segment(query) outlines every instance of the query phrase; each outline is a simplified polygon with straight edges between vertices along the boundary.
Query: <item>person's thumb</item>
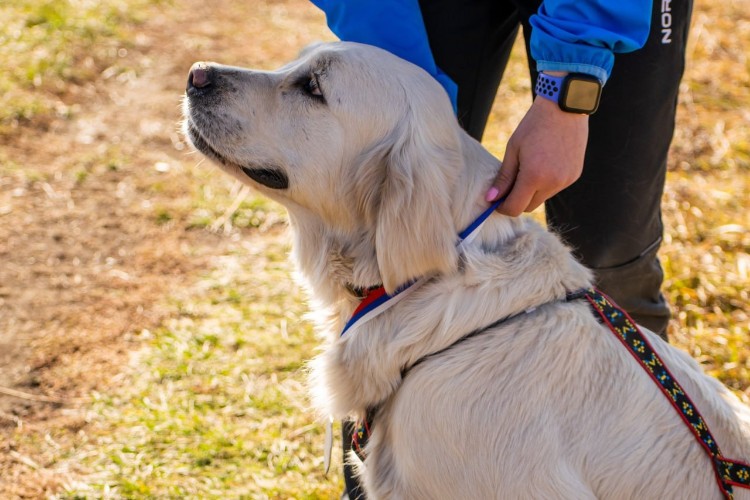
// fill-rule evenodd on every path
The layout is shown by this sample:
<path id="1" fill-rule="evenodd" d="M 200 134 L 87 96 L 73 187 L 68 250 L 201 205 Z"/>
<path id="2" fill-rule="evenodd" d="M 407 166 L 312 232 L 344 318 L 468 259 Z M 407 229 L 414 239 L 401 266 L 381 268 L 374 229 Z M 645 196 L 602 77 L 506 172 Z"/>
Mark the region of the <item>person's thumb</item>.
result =
<path id="1" fill-rule="evenodd" d="M 491 202 L 495 201 L 508 194 L 516 180 L 519 168 L 519 164 L 517 151 L 509 143 L 500 169 L 500 170 L 493 183 L 487 192 L 485 197 L 486 201 Z"/>

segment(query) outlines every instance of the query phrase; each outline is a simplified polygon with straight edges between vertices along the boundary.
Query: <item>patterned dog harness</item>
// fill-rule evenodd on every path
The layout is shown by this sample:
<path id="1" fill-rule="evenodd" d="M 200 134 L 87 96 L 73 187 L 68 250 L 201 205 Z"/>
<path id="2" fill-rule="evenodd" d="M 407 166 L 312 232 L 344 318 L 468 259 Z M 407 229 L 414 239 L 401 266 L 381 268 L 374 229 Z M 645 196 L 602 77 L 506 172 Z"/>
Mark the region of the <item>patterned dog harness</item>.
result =
<path id="1" fill-rule="evenodd" d="M 732 485 L 750 489 L 750 464 L 724 458 L 705 421 L 693 403 L 631 318 L 605 295 L 597 290 L 591 289 L 584 296 L 599 317 L 626 347 L 661 390 L 711 459 L 719 488 L 726 499 L 733 499 Z"/>
<path id="2" fill-rule="evenodd" d="M 750 465 L 741 461 L 726 459 L 722 454 L 705 421 L 689 397 L 672 375 L 652 346 L 627 313 L 614 304 L 612 300 L 596 289 L 586 289 L 566 295 L 566 301 L 584 298 L 588 301 L 595 315 L 612 331 L 639 363 L 661 390 L 711 459 L 719 489 L 726 499 L 733 500 L 733 486 L 750 489 Z M 378 409 L 368 409 L 366 419 L 358 423 L 352 438 L 352 450 L 364 461 L 364 449 L 368 440 L 375 415 Z M 461 342 L 519 315 L 515 315 L 503 319 L 465 336 L 449 347 L 430 356 L 439 354 Z M 422 361 L 415 363 L 410 369 Z"/>

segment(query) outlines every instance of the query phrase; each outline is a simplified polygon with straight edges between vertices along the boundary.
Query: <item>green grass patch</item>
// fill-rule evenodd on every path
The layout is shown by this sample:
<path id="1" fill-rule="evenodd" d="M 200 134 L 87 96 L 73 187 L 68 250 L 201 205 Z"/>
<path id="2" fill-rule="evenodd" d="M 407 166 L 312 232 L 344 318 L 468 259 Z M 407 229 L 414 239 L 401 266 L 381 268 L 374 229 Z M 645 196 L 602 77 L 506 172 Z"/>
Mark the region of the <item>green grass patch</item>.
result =
<path id="1" fill-rule="evenodd" d="M 71 114 L 71 108 L 65 97 L 70 91 L 70 85 L 80 85 L 99 78 L 105 68 L 113 66 L 126 55 L 132 34 L 124 28 L 139 22 L 143 12 L 151 4 L 162 3 L 161 0 L 132 0 L 125 2 L 118 0 L 79 1 L 71 0 L 16 0 L 0 3 L 0 56 L 4 69 L 0 74 L 0 133 L 6 133 L 21 124 L 33 123 L 42 126 L 50 117 L 59 116 L 65 118 Z"/>
<path id="2" fill-rule="evenodd" d="M 133 365 L 132 384 L 98 399 L 92 405 L 97 415 L 93 425 L 91 451 L 83 465 L 97 474 L 68 489 L 66 495 L 99 495 L 105 491 L 128 498 L 334 498 L 342 490 L 336 473 L 326 480 L 322 471 L 324 430 L 307 406 L 303 359 L 309 358 L 319 344 L 309 324 L 302 319 L 306 309 L 299 289 L 289 280 L 288 249 L 281 235 L 258 242 L 255 257 L 246 253 L 223 256 L 215 263 L 213 271 L 195 286 L 173 298 L 174 317 L 157 331 L 141 333 L 151 341 Z"/>

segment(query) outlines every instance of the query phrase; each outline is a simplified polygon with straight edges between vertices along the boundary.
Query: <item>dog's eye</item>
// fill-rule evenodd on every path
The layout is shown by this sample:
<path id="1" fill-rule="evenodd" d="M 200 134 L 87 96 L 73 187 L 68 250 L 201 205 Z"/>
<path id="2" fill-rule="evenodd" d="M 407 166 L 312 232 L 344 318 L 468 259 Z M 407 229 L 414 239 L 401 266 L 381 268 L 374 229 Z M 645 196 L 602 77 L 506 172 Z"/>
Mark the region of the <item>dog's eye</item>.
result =
<path id="1" fill-rule="evenodd" d="M 310 95 L 317 98 L 322 98 L 323 96 L 318 80 L 318 76 L 314 74 L 304 83 L 304 90 Z"/>

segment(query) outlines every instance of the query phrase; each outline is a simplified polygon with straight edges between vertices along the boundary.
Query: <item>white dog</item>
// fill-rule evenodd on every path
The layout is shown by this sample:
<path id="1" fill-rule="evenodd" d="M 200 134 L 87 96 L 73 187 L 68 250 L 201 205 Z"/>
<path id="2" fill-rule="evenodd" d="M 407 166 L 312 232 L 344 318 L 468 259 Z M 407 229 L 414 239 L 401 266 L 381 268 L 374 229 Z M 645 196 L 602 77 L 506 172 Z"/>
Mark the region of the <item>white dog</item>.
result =
<path id="1" fill-rule="evenodd" d="M 294 260 L 309 286 L 327 343 L 311 369 L 315 400 L 325 415 L 362 417 L 368 410 L 376 409 L 361 475 L 369 498 L 378 499 L 605 499 L 722 498 L 711 460 L 659 388 L 613 333 L 597 319 L 585 300 L 565 301 L 566 293 L 591 287 L 591 276 L 556 238 L 530 219 L 491 215 L 465 249 L 456 249 L 456 235 L 487 208 L 483 196 L 498 170 L 499 162 L 459 128 L 444 90 L 420 69 L 379 49 L 348 42 L 311 47 L 296 61 L 272 73 L 201 63 L 192 66 L 184 108 L 186 134 L 197 148 L 231 174 L 287 207 L 294 238 Z M 700 410 L 727 459 L 750 460 L 750 411 L 719 382 L 703 374 L 697 363 L 644 329 L 644 334 Z M 425 283 L 385 311 L 339 336 L 361 299 L 359 291 L 382 283 L 388 294 L 418 277 Z M 748 491 L 735 487 L 736 498 L 750 498 Z"/>

